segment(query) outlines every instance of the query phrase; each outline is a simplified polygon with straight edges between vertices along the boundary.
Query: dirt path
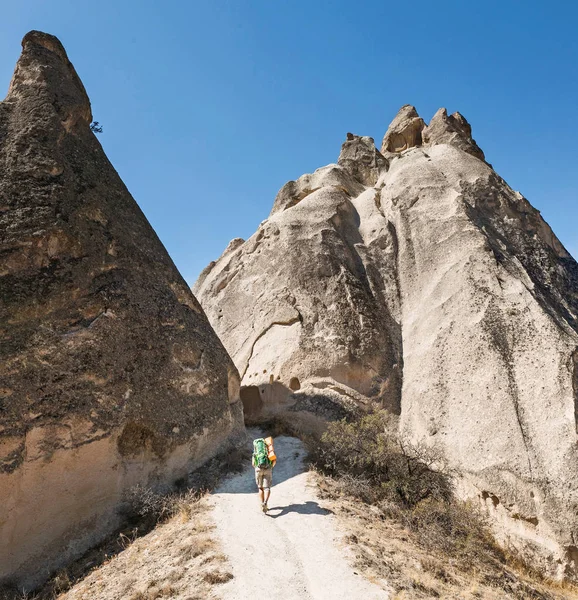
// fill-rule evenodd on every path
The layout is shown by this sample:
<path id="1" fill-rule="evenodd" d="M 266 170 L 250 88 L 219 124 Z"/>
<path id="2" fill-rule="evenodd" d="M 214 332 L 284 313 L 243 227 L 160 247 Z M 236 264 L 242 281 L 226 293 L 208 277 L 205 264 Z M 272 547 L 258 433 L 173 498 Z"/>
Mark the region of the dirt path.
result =
<path id="1" fill-rule="evenodd" d="M 223 551 L 228 556 L 234 578 L 219 588 L 219 595 L 225 600 L 237 600 L 261 597 L 273 598 L 277 600 L 383 600 L 389 597 L 382 589 L 355 573 L 344 557 L 337 540 L 339 536 L 334 516 L 319 505 L 313 485 L 308 485 L 308 475 L 304 464 L 305 450 L 301 441 L 291 437 L 279 437 L 274 441 L 279 464 L 274 469 L 272 494 L 269 502 L 270 512 L 266 515 L 261 512 L 256 492 L 253 470 L 249 464 L 243 473 L 226 479 L 215 492 L 212 498 L 214 520 Z"/>

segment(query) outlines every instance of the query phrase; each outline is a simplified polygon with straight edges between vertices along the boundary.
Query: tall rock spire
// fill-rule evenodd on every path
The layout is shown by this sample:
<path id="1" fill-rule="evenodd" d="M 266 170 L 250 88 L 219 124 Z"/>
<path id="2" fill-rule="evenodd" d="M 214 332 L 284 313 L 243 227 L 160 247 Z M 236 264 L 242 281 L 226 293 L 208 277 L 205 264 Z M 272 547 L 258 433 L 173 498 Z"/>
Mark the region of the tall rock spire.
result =
<path id="1" fill-rule="evenodd" d="M 36 117 L 43 113 L 47 116 L 57 116 L 70 128 L 73 124 L 82 123 L 86 126 L 90 124 L 92 118 L 90 102 L 84 87 L 66 53 L 65 49 L 56 37 L 39 31 L 31 31 L 22 40 L 22 54 L 18 62 L 5 101 L 10 102 L 25 102 L 36 110 Z"/>
<path id="2" fill-rule="evenodd" d="M 522 195 L 512 190 L 487 164 L 463 116 L 440 109 L 427 127 L 413 106 L 405 105 L 390 125 L 379 154 L 370 138 L 348 135 L 338 161 L 283 186 L 270 216 L 252 237 L 214 263 L 194 288 L 209 317 L 242 374 L 241 396 L 249 410 L 263 415 L 284 413 L 289 420 L 333 419 L 376 402 L 399 414 L 402 434 L 416 442 L 442 449 L 458 476 L 459 494 L 480 503 L 492 517 L 498 537 L 556 576 L 576 576 L 578 565 L 578 464 L 576 422 L 578 399 L 578 266 L 537 211 Z"/>
<path id="3" fill-rule="evenodd" d="M 27 34 L 7 98 L 0 106 L 0 393 L 0 577 L 30 585 L 107 534 L 119 523 L 116 511 L 126 490 L 133 485 L 168 485 L 205 459 L 231 434 L 242 428 L 238 373 L 197 302 L 146 219 L 103 152 L 89 125 L 92 119 L 89 99 L 62 45 L 55 37 L 35 31 Z"/>

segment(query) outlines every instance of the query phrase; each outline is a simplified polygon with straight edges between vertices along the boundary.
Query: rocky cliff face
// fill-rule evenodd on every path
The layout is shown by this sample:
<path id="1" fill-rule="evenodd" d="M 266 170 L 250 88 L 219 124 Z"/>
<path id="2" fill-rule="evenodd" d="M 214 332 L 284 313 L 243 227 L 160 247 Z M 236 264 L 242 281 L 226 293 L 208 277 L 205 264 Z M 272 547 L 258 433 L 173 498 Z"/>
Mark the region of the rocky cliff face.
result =
<path id="1" fill-rule="evenodd" d="M 493 515 L 498 535 L 559 576 L 576 574 L 578 559 L 578 466 L 577 446 L 578 266 L 534 208 L 495 173 L 472 138 L 470 125 L 458 112 L 450 116 L 441 108 L 427 126 L 412 106 L 404 106 L 388 129 L 379 153 L 371 138 L 348 135 L 337 162 L 286 184 L 275 199 L 272 213 L 248 241 L 234 240 L 220 259 L 206 268 L 193 288 L 242 375 L 242 396 L 248 411 L 260 412 L 280 405 L 322 413 L 320 406 L 354 401 L 359 405 L 375 401 L 399 413 L 404 436 L 443 449 L 459 475 L 457 483 L 461 496 L 475 498 Z"/>
<path id="2" fill-rule="evenodd" d="M 105 155 L 89 126 L 92 119 L 89 99 L 60 42 L 52 36 L 33 31 L 23 39 L 23 49 L 6 99 L 0 105 L 0 469 L 0 578 L 31 584 L 43 579 L 49 571 L 95 542 L 118 524 L 116 509 L 125 490 L 138 483 L 160 487 L 189 472 L 243 425 L 238 373 L 201 309 L 147 221 Z"/>

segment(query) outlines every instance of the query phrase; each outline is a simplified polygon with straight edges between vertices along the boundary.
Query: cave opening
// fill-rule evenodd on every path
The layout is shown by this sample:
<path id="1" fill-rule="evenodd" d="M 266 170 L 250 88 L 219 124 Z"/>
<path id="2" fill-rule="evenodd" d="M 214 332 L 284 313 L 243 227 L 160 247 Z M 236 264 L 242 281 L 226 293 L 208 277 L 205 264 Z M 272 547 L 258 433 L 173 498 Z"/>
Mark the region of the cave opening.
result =
<path id="1" fill-rule="evenodd" d="M 289 387 L 292 391 L 296 391 L 300 389 L 300 382 L 298 378 L 293 376 L 290 380 Z"/>
<path id="2" fill-rule="evenodd" d="M 263 406 L 263 402 L 258 386 L 243 386 L 240 391 L 240 396 L 243 406 L 245 420 L 256 417 L 262 410 Z"/>

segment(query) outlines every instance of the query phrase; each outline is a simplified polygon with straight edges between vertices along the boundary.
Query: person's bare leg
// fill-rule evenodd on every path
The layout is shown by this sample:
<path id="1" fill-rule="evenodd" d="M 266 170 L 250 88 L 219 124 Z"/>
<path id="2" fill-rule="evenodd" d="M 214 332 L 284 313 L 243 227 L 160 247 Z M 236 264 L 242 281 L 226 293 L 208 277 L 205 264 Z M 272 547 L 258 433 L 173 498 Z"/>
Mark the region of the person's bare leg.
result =
<path id="1" fill-rule="evenodd" d="M 265 504 L 267 504 L 270 496 L 270 488 L 266 488 L 264 491 L 264 500 Z"/>
<path id="2" fill-rule="evenodd" d="M 261 504 L 263 504 L 265 502 L 264 497 L 264 490 L 263 488 L 259 488 L 259 496 Z"/>

